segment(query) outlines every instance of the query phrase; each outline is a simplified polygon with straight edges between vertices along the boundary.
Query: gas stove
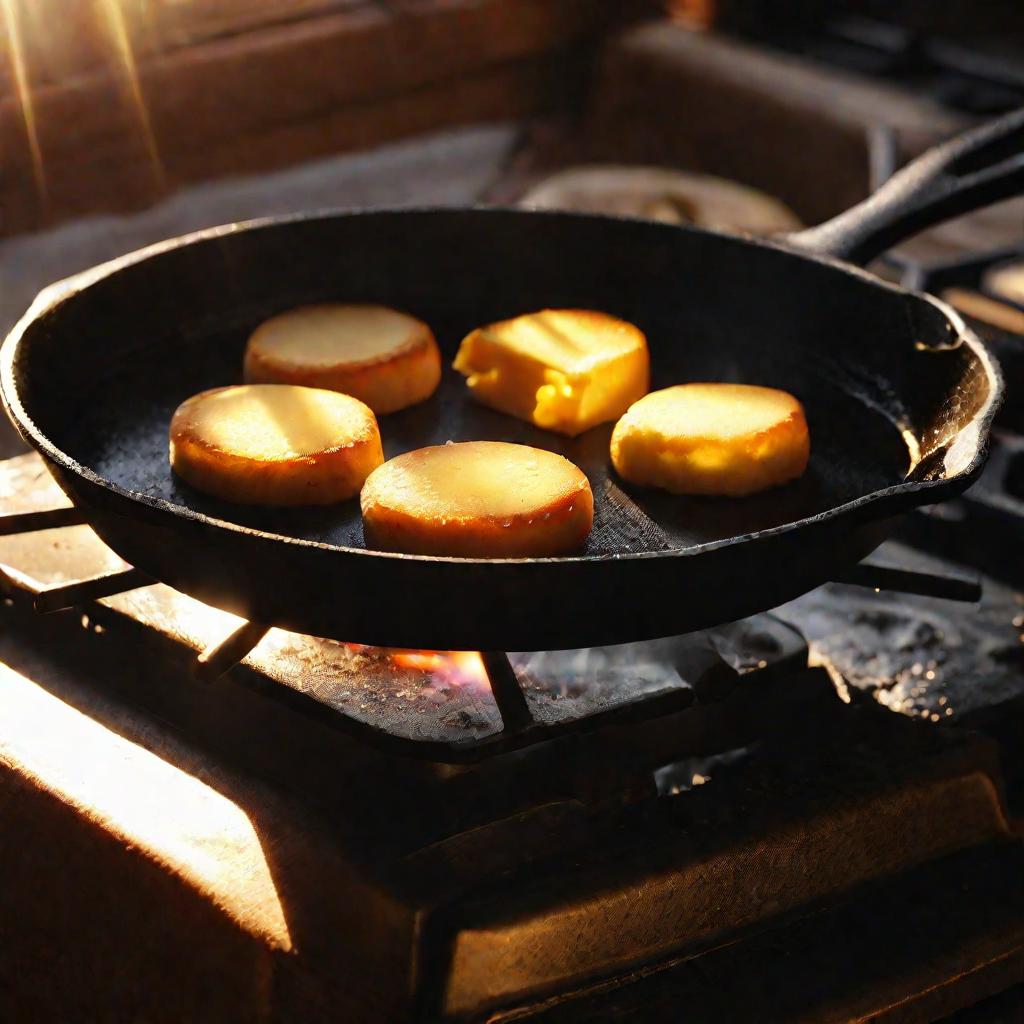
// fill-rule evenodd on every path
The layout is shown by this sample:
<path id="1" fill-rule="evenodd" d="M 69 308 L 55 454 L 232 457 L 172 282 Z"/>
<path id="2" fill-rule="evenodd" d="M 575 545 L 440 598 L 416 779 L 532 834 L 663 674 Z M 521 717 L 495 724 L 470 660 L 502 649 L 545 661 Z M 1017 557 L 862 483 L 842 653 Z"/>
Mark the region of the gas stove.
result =
<path id="1" fill-rule="evenodd" d="M 960 500 L 910 516 L 866 566 L 775 611 L 696 634 L 646 643 L 568 652 L 437 652 L 371 648 L 254 626 L 143 577 L 101 544 L 31 454 L 0 462 L 0 779 L 4 817 L 0 864 L 0 1005 L 12 1019 L 86 1019 L 500 1021 L 678 1020 L 682 1006 L 697 1020 L 941 1020 L 1024 981 L 1024 762 L 1018 741 L 1024 721 L 1024 429 L 1015 400 L 1024 308 L 994 278 L 1020 255 L 997 231 L 969 249 L 946 240 L 901 251 L 880 270 L 955 301 L 991 340 L 1005 367 L 1010 392 L 984 478 Z M 868 181 L 888 173 L 871 134 L 855 139 L 849 120 L 789 107 L 784 124 L 832 125 L 803 169 L 766 161 L 762 187 L 779 192 L 809 219 Z M 675 73 L 667 54 L 691 51 L 665 26 L 633 34 L 610 65 L 589 138 L 559 153 L 601 152 L 624 67 L 654 46 L 663 83 Z M 781 186 L 838 152 L 864 158 L 799 196 Z M 902 128 L 942 133 L 963 111 L 935 110 L 931 119 L 904 97 Z M 551 154 L 523 153 L 491 194 L 512 195 Z M 693 139 L 672 143 L 664 117 L 648 137 L 689 152 Z M 700 76 L 716 65 L 714 40 L 701 52 Z M 710 171 L 730 174 L 728 146 Z M 1000 995 L 1007 1020 L 1023 1004 Z M 765 74 L 770 55 L 758 50 L 754 71 Z M 726 85 L 741 91 L 733 64 Z"/>
<path id="2" fill-rule="evenodd" d="M 592 1019 L 598 1008 L 667 1021 L 680 1002 L 738 1020 L 760 1018 L 766 985 L 778 995 L 780 1020 L 881 1013 L 889 1000 L 927 1016 L 974 1001 L 1017 980 L 1024 943 L 1024 856 L 1009 816 L 1024 794 L 1009 714 L 1024 694 L 1019 637 L 1024 607 L 1020 594 L 990 579 L 980 606 L 833 584 L 771 614 L 677 639 L 576 652 L 490 654 L 382 650 L 271 630 L 216 680 L 209 667 L 244 625 L 162 585 L 145 585 L 95 600 L 98 579 L 138 584 L 86 527 L 72 524 L 0 538 L 7 593 L 1 646 L 15 726 L 72 731 L 60 721 L 73 707 L 121 736 L 232 799 L 255 824 L 279 906 L 271 963 L 278 1018 L 298 1011 L 291 972 L 314 972 L 304 984 L 357 1019 Z M 46 525 L 25 516 L 61 507 L 59 493 L 34 454 L 0 465 L 6 525 Z M 959 597 L 973 596 L 963 568 L 891 543 L 878 560 L 898 566 L 872 578 Z M 42 773 L 11 737 L 15 766 L 55 797 L 75 803 L 75 785 Z M 85 743 L 93 762 L 65 770 L 116 772 L 123 752 Z M 175 844 L 142 831 L 131 838 L 137 855 L 165 861 Z M 36 690 L 60 700 L 60 709 L 29 722 L 22 707 Z M 297 878 L 277 844 L 299 845 L 316 869 Z M 74 871 L 69 882 L 46 883 L 71 908 L 84 902 Z M 106 828 L 131 830 L 134 816 L 114 796 Z M 331 931 L 305 908 L 330 890 Z M 33 888 L 31 902 L 4 918 L 24 924 L 41 910 Z M 743 979 L 726 997 L 719 980 L 727 970 Z M 239 852 L 210 843 L 227 870 Z M 236 887 L 228 881 L 218 898 L 232 910 Z M 173 817 L 167 831 L 199 826 Z M 250 928 L 251 907 L 235 911 Z"/>

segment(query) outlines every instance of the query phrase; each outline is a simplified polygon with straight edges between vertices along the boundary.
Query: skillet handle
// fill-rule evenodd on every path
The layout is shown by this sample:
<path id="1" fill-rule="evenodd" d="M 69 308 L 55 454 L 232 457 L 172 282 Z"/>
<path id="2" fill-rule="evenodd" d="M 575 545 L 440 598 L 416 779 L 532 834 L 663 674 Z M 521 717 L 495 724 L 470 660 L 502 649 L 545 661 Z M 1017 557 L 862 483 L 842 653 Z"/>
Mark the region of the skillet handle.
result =
<path id="1" fill-rule="evenodd" d="M 1024 192 L 1024 111 L 1023 107 L 925 152 L 887 181 L 877 192 L 851 209 L 816 227 L 788 235 L 787 242 L 795 248 L 864 265 L 894 245 L 932 225 Z"/>

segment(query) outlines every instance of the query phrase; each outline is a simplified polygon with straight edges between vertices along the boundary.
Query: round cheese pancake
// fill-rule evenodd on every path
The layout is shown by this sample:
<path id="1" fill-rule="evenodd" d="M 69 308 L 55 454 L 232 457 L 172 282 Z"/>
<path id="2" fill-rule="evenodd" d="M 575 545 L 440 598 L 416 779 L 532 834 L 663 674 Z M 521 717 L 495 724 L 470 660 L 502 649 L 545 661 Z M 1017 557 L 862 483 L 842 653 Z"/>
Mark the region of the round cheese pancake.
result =
<path id="1" fill-rule="evenodd" d="M 553 556 L 577 551 L 590 533 L 593 519 L 593 497 L 587 477 L 573 464 L 557 454 L 527 446 L 495 441 L 473 441 L 414 450 L 392 459 L 371 474 L 360 495 L 367 543 L 388 550 L 419 554 L 503 558 Z"/>
<path id="2" fill-rule="evenodd" d="M 252 333 L 247 346 L 244 367 L 246 380 L 255 383 L 286 383 L 333 390 L 359 398 L 378 414 L 391 413 L 428 398 L 438 386 L 441 373 L 441 357 L 433 334 L 426 324 L 406 314 L 382 306 L 349 304 L 322 304 L 297 308 L 267 320 Z"/>
<path id="3" fill-rule="evenodd" d="M 672 387 L 651 393 L 635 403 L 615 425 L 611 442 L 611 459 L 619 476 L 632 483 L 660 488 L 679 494 L 743 496 L 790 481 L 805 472 L 811 447 L 804 411 L 798 400 L 782 390 L 738 384 L 694 384 Z"/>
<path id="4" fill-rule="evenodd" d="M 358 493 L 368 475 L 384 461 L 377 423 L 371 410 L 359 400 L 331 391 L 283 385 L 241 385 L 207 390 L 183 402 L 176 411 L 170 424 L 170 459 L 173 470 L 191 486 L 227 501 L 270 506 L 322 505 L 343 501 Z"/>

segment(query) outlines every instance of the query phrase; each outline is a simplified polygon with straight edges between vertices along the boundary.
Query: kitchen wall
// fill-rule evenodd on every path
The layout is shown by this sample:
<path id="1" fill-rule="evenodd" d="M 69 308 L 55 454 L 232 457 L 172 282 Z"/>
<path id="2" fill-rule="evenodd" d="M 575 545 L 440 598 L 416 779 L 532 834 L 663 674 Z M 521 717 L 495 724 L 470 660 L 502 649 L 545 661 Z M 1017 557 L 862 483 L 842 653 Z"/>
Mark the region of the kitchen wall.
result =
<path id="1" fill-rule="evenodd" d="M 0 234 L 20 233 L 83 214 L 141 208 L 187 184 L 228 175 L 257 172 L 371 146 L 438 128 L 519 118 L 570 100 L 580 91 L 596 43 L 608 28 L 648 8 L 646 3 L 606 0 L 125 0 L 0 0 L 6 46 L 0 52 Z"/>

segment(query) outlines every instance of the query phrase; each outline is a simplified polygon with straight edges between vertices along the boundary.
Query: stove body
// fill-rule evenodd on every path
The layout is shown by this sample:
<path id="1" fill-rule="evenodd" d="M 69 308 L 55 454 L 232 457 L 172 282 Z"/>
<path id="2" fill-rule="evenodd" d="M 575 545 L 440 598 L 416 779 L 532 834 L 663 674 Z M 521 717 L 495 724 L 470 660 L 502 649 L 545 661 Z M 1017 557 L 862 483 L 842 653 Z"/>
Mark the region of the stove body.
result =
<path id="1" fill-rule="evenodd" d="M 1024 807 L 1024 560 L 1024 445 L 1016 379 L 1024 348 L 1024 305 L 991 287 L 990 271 L 1015 263 L 1011 207 L 916 242 L 881 269 L 959 301 L 994 343 L 1007 370 L 1010 395 L 986 475 L 961 501 L 911 517 L 878 559 L 924 578 L 985 574 L 981 605 L 832 584 L 773 613 L 691 637 L 560 655 L 385 651 L 271 631 L 221 679 L 195 678 L 194 659 L 243 624 L 159 585 L 117 591 L 94 583 L 129 569 L 66 511 L 38 458 L 24 455 L 0 464 L 0 516 L 45 513 L 33 530 L 0 537 L 6 597 L 0 617 L 0 804 L 6 821 L 0 839 L 0 1008 L 8 1019 L 92 1019 L 485 1021 L 674 1020 L 938 1020 L 1024 981 L 1024 853 L 1017 816 Z M 967 112 L 890 80 L 852 81 L 848 70 L 795 62 L 777 39 L 767 48 L 661 25 L 634 31 L 610 49 L 583 152 L 704 165 L 780 194 L 807 218 L 825 216 L 855 199 L 908 152 L 961 124 Z M 554 159 L 543 145 L 525 154 L 494 193 L 519 188 Z M 799 163 L 782 153 L 794 139 L 808 140 Z M 681 119 L 678 96 L 704 115 Z"/>
<path id="2" fill-rule="evenodd" d="M 484 681 L 456 662 L 405 663 L 407 655 L 271 632 L 240 666 L 216 682 L 199 681 L 189 671 L 204 630 L 223 631 L 222 615 L 157 585 L 45 617 L 31 610 L 33 559 L 10 550 L 23 536 L 0 545 L 13 584 L 4 612 L 5 790 L 22 789 L 0 857 L 6 878 L 26 878 L 26 885 L 4 888 L 6 948 L 38 953 L 41 940 L 73 949 L 41 988 L 8 987 L 12 1005 L 56 1020 L 71 984 L 84 1011 L 165 1019 L 242 1019 L 251 1010 L 275 1019 L 485 1020 L 494 1017 L 582 1020 L 613 1011 L 669 1021 L 683 1003 L 708 1019 L 762 1020 L 768 992 L 778 1019 L 904 1018 L 889 1003 L 912 1004 L 919 1020 L 974 1001 L 1015 982 L 1024 966 L 1024 853 L 1007 810 L 999 745 L 981 735 L 886 711 L 836 675 L 844 651 L 811 655 L 800 631 L 772 616 L 624 653 L 619 649 L 510 657 L 542 735 L 523 748 L 489 753 L 487 736 L 501 721 Z M 860 601 L 878 621 L 878 602 L 837 585 L 803 613 L 824 635 Z M 139 881 L 154 862 L 178 884 L 176 897 Z M 64 569 L 74 564 L 74 546 L 48 531 L 35 537 L 58 545 Z M 222 1004 L 205 993 L 210 965 L 216 965 Z M 353 726 L 345 705 L 354 693 L 366 720 Z M 213 809 L 178 789 L 212 789 Z M 201 910 L 218 918 L 216 927 L 191 920 Z M 97 850 L 96 830 L 121 842 Z M 928 622 L 939 600 L 908 619 Z M 63 809 L 59 827 L 40 808 Z M 26 847 L 46 852 L 26 863 Z M 80 548 L 99 544 L 83 532 Z"/>

